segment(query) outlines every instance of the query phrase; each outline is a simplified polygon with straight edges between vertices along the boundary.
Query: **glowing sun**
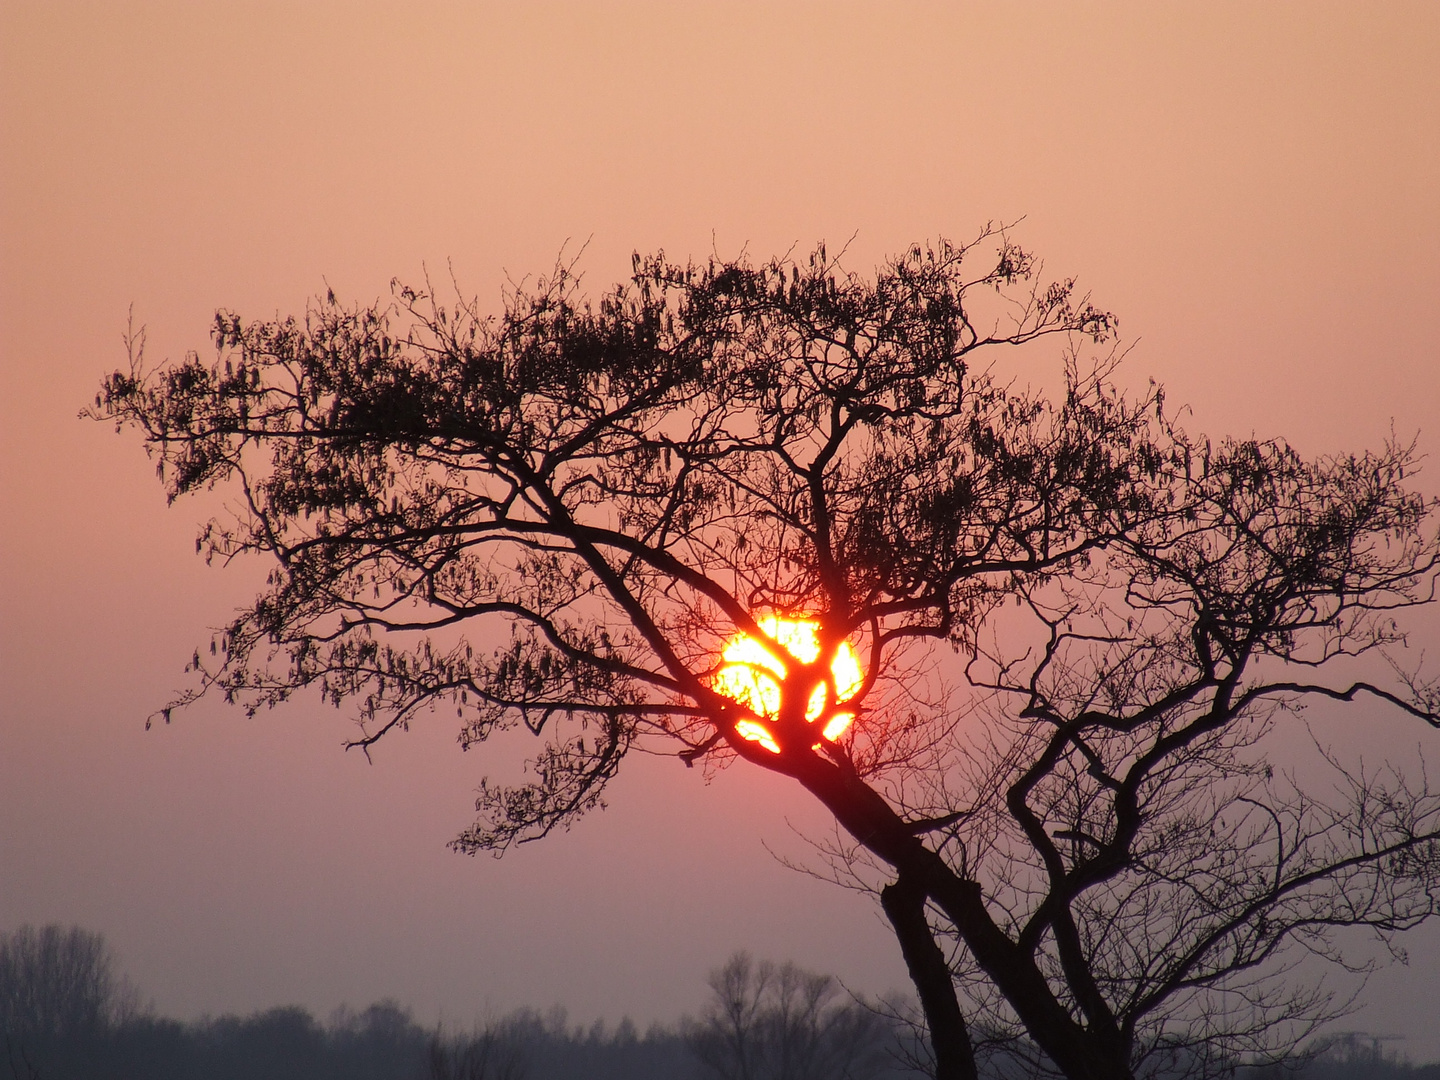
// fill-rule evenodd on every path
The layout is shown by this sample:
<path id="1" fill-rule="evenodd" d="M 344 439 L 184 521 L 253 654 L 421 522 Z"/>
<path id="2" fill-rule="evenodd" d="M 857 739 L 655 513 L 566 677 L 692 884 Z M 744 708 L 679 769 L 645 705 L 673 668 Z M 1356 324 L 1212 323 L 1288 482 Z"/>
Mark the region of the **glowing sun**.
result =
<path id="1" fill-rule="evenodd" d="M 774 642 L 759 640 L 741 632 L 728 642 L 720 655 L 725 662 L 714 678 L 714 689 L 751 710 L 760 720 L 744 719 L 736 723 L 736 732 L 743 738 L 757 743 L 775 754 L 781 749 L 767 721 L 773 721 L 780 712 L 783 682 L 788 673 L 785 660 L 791 658 L 803 664 L 813 664 L 820 655 L 819 624 L 812 620 L 768 616 L 757 621 L 759 626 Z M 823 739 L 834 741 L 850 726 L 856 715 L 850 711 L 833 711 L 830 695 L 833 682 L 834 706 L 848 701 L 864 682 L 857 656 L 848 642 L 841 642 L 830 663 L 831 680 L 815 686 L 805 709 L 805 720 L 812 724 L 830 712 L 820 733 Z M 785 656 L 777 655 L 776 643 L 783 649 Z"/>

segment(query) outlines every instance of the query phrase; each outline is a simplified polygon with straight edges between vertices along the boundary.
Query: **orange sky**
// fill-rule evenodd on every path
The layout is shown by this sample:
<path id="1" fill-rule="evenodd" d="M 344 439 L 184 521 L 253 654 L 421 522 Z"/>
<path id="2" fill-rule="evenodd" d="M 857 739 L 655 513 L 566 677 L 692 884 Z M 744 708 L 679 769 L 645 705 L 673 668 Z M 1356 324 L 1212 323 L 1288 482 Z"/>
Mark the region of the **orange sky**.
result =
<path id="1" fill-rule="evenodd" d="M 708 787 L 674 763 L 641 761 L 614 787 L 610 811 L 500 862 L 447 855 L 442 845 L 465 824 L 481 761 L 459 754 L 442 719 L 381 750 L 373 767 L 339 750 L 348 722 L 308 702 L 252 722 L 209 704 L 148 735 L 140 721 L 176 687 L 191 647 L 243 597 L 256 569 L 208 570 L 192 554 L 200 502 L 167 508 L 136 440 L 74 419 L 105 371 L 123 362 L 119 338 L 132 302 L 157 359 L 203 345 L 215 306 L 258 316 L 294 311 L 327 285 L 357 301 L 384 296 L 392 276 L 448 275 L 483 297 L 589 240 L 582 267 L 597 288 L 626 271 L 631 250 L 764 255 L 825 239 L 858 271 L 910 241 L 1024 217 L 1018 236 L 1120 316 L 1133 384 L 1156 376 L 1208 432 L 1286 434 L 1308 453 L 1376 445 L 1394 428 L 1440 450 L 1440 5 L 1410 4 L 577 4 L 78 4 L 9 2 L 0 9 L 0 559 L 0 926 L 71 920 L 107 932 L 142 990 L 177 1015 L 300 1001 L 321 1012 L 391 994 L 433 1017 L 562 1001 L 579 1017 L 669 1018 L 701 1001 L 704 971 L 736 947 L 836 972 L 861 990 L 904 985 L 904 970 L 871 902 L 780 868 L 762 846 L 802 853 L 787 824 L 818 831 L 824 823 L 787 785 L 735 768 Z M 1440 985 L 1440 931 L 1413 938 L 1414 967 L 1378 977 L 1357 1025 L 1409 1032 L 1414 1057 L 1440 1059 L 1440 1036 L 1425 1022 Z"/>

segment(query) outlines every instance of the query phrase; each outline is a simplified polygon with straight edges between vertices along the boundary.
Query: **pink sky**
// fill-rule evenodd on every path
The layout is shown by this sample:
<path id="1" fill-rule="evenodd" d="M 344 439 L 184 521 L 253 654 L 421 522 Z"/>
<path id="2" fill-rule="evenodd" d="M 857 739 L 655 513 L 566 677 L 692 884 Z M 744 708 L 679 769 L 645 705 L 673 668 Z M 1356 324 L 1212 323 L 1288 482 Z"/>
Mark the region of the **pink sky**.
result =
<path id="1" fill-rule="evenodd" d="M 541 4 L 75 4 L 9 2 L 0 11 L 0 497 L 0 930 L 24 922 L 73 921 L 106 932 L 132 976 L 161 1009 L 182 1016 L 299 1001 L 321 1012 L 391 994 L 431 1018 L 560 1001 L 579 1018 L 669 1019 L 701 1002 L 704 972 L 737 947 L 835 972 L 861 990 L 904 986 L 904 970 L 873 902 L 781 868 L 766 849 L 804 855 L 792 829 L 822 833 L 825 821 L 788 786 L 737 767 L 708 786 L 673 762 L 637 760 L 614 787 L 609 811 L 499 862 L 449 855 L 443 844 L 465 824 L 483 760 L 459 753 L 442 717 L 380 749 L 373 766 L 339 749 L 349 721 L 309 701 L 252 721 L 210 703 L 147 735 L 141 721 L 179 685 L 190 649 L 245 596 L 258 568 L 207 569 L 192 553 L 203 502 L 167 506 L 136 439 L 74 418 L 105 372 L 123 362 L 120 338 L 131 303 L 156 359 L 203 347 L 217 305 L 256 316 L 293 312 L 328 285 L 354 301 L 384 296 L 392 276 L 448 275 L 484 298 L 589 240 L 582 267 L 596 288 L 626 272 L 632 250 L 766 255 L 825 239 L 858 271 L 917 238 L 970 235 L 988 220 L 1023 220 L 1016 235 L 1120 316 L 1132 385 L 1155 376 L 1207 432 L 1285 434 L 1307 453 L 1374 446 L 1394 430 L 1440 448 L 1440 8 L 1433 4 Z M 1413 966 L 1378 976 L 1356 1026 L 1408 1033 L 1416 1059 L 1440 1059 L 1432 1009 L 1440 987 L 1440 927 L 1412 938 Z"/>

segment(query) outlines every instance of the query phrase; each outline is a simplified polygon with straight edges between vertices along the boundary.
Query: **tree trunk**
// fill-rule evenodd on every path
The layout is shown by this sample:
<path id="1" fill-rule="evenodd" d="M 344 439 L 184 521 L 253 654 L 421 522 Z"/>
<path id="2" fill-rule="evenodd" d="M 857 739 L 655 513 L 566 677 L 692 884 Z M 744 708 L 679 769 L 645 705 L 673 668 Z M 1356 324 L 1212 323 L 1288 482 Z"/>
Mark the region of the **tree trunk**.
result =
<path id="1" fill-rule="evenodd" d="M 926 896 L 923 890 L 911 887 L 903 878 L 881 890 L 881 901 L 898 939 L 910 975 L 919 995 L 926 1019 L 936 1068 L 934 1080 L 978 1080 L 973 1050 L 945 957 L 935 940 L 925 915 Z"/>
<path id="2" fill-rule="evenodd" d="M 914 834 L 884 798 L 852 773 L 811 753 L 784 761 L 781 768 L 801 782 L 865 848 L 892 866 L 900 877 L 943 911 L 972 955 L 1017 1014 L 1027 1033 L 1069 1080 L 1135 1080 L 1125 1056 L 1075 1021 L 1055 996 L 1033 957 L 1004 934 L 987 912 L 979 883 L 961 878 Z M 954 1037 L 969 1039 L 963 1027 Z"/>

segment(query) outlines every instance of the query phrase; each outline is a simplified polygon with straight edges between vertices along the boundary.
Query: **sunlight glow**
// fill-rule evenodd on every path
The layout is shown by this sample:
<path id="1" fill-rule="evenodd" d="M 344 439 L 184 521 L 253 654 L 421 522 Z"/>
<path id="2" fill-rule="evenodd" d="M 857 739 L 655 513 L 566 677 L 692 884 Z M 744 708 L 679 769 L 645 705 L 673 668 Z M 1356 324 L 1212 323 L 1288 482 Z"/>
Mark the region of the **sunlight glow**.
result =
<path id="1" fill-rule="evenodd" d="M 736 725 L 736 731 L 743 739 L 756 742 L 773 753 L 779 754 L 780 748 L 764 725 L 750 720 L 739 720 Z"/>
<path id="2" fill-rule="evenodd" d="M 714 689 L 748 708 L 759 717 L 772 719 L 780 712 L 783 681 L 788 671 L 783 658 L 772 651 L 774 645 L 742 633 L 731 639 L 721 653 L 725 664 L 715 676 Z M 817 621 L 770 616 L 758 620 L 759 627 L 789 655 L 803 664 L 813 663 L 820 655 Z M 856 653 L 848 642 L 841 642 L 829 666 L 837 705 L 850 699 L 860 688 L 864 680 Z M 746 719 L 736 723 L 736 732 L 743 738 L 757 743 L 774 753 L 780 753 L 780 745 L 766 724 Z M 812 724 L 826 713 L 831 686 L 823 683 L 813 690 L 804 716 Z M 855 718 L 854 712 L 836 712 L 828 718 L 821 732 L 824 739 L 833 741 L 846 731 Z"/>

